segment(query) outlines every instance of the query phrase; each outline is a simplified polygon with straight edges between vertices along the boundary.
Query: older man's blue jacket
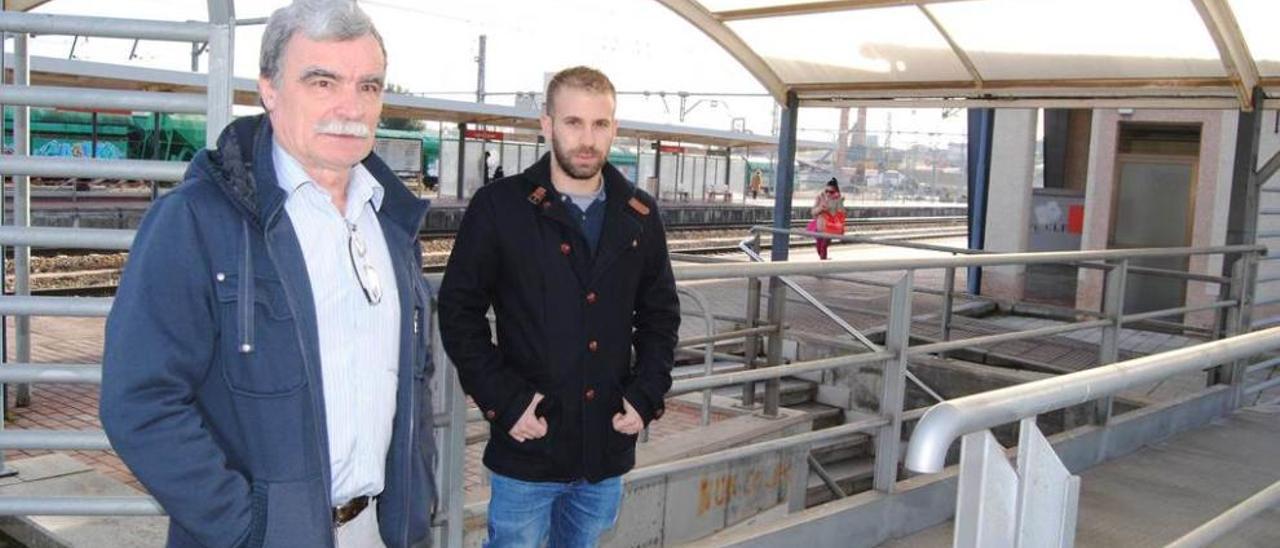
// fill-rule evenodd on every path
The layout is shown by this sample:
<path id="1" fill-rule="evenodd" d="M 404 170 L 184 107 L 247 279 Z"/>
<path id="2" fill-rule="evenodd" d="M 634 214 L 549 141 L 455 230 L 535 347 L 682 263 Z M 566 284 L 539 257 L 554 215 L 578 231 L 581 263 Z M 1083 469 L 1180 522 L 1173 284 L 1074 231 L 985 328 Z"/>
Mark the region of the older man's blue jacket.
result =
<path id="1" fill-rule="evenodd" d="M 203 151 L 192 161 L 182 185 L 155 203 L 141 224 L 107 323 L 100 416 L 114 449 L 171 517 L 168 547 L 325 547 L 333 544 L 329 458 L 316 317 L 306 266 L 272 166 L 272 129 L 267 117 L 240 118 L 221 134 L 216 151 Z M 397 405 L 383 491 L 376 506 L 383 539 L 388 547 L 406 547 L 426 539 L 434 500 L 432 408 L 428 384 L 433 368 L 429 349 L 430 293 L 421 275 L 421 257 L 417 234 L 429 204 L 414 197 L 375 154 L 363 163 L 387 190 L 378 216 L 392 257 L 402 313 Z"/>

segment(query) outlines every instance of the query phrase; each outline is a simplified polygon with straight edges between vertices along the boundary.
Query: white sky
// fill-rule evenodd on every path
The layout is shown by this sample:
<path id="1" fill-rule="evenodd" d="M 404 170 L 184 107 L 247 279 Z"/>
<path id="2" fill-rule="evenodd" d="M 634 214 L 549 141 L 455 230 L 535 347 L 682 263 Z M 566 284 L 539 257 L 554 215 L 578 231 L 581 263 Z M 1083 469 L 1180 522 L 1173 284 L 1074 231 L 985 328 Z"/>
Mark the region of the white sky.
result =
<path id="1" fill-rule="evenodd" d="M 487 34 L 486 89 L 492 93 L 541 90 L 545 74 L 571 65 L 586 64 L 605 70 L 620 91 L 764 93 L 764 89 L 727 53 L 682 18 L 653 0 L 478 0 L 458 1 L 360 0 L 383 34 L 389 53 L 388 80 L 416 92 L 475 91 L 478 35 Z M 206 0 L 52 0 L 37 12 L 171 20 L 206 20 Z M 137 58 L 129 60 L 132 41 L 99 38 L 81 39 L 75 50 L 78 59 L 180 70 L 190 70 L 190 46 L 176 43 L 144 42 L 137 47 Z M 745 118 L 749 131 L 769 135 L 773 126 L 773 100 L 766 97 L 723 97 L 712 106 L 710 98 L 692 109 L 682 124 L 728 130 L 734 118 Z M 964 115 L 943 118 L 938 109 L 893 110 L 894 146 L 918 143 L 940 145 L 964 140 Z M 665 103 L 657 97 L 620 97 L 620 118 L 679 125 L 679 98 L 669 96 Z M 261 26 L 248 26 L 237 30 L 235 72 L 240 77 L 256 77 Z M 832 140 L 838 117 L 833 109 L 801 109 L 801 139 Z M 66 58 L 71 50 L 71 37 L 41 36 L 31 40 L 32 55 Z M 237 19 L 264 17 L 287 2 L 283 0 L 236 1 Z M 884 131 L 888 124 L 888 110 L 874 110 L 868 119 L 870 132 Z M 488 102 L 511 104 L 512 96 L 493 96 Z M 458 100 L 474 100 L 474 94 L 439 95 Z"/>

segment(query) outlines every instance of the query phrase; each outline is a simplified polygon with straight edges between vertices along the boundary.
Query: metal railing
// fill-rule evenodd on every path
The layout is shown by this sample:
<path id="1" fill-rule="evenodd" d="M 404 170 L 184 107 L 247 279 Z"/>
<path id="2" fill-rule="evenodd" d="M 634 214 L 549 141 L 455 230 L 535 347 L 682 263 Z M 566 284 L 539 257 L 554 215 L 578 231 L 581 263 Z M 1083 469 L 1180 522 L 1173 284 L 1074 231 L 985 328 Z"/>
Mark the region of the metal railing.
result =
<path id="1" fill-rule="evenodd" d="M 0 10 L 0 67 L 4 67 L 4 34 L 14 34 L 13 83 L 9 86 L 0 81 L 0 112 L 7 106 L 14 106 L 14 155 L 0 155 L 0 179 L 14 178 L 13 224 L 20 229 L 31 226 L 31 177 L 74 178 L 139 179 L 157 181 L 180 181 L 186 169 L 185 163 L 139 160 L 111 160 L 31 157 L 30 107 L 38 107 L 190 113 L 206 115 L 206 138 L 211 147 L 231 118 L 234 41 L 234 7 L 231 0 L 207 0 L 209 22 L 185 22 L 27 13 Z M 31 34 L 118 38 L 206 44 L 209 54 L 206 94 L 128 91 L 32 85 L 29 43 Z M 30 298 L 31 244 L 20 241 L 14 245 L 14 297 L 7 297 L 0 309 L 0 332 L 4 331 L 8 315 L 15 316 L 13 359 L 4 352 L 3 362 L 31 363 L 31 315 L 52 313 L 73 316 L 95 316 L 105 314 L 110 301 L 67 300 L 46 301 Z M 14 406 L 28 406 L 31 398 L 29 383 L 18 381 L 14 395 Z M 8 390 L 0 383 L 0 409 L 8 409 Z M 13 474 L 0 456 L 0 474 Z M 73 241 L 67 247 L 96 247 Z M 115 234 L 114 239 L 131 239 L 131 235 Z M 113 241 L 107 247 L 119 248 Z M 0 115 L 0 131 L 4 122 Z"/>
<path id="2" fill-rule="evenodd" d="M 1213 519 L 1166 546 L 1166 548 L 1199 548 L 1207 546 L 1235 530 L 1249 519 L 1266 510 L 1280 506 L 1280 482 L 1277 482 L 1245 500 Z"/>
<path id="3" fill-rule="evenodd" d="M 687 283 L 702 280 L 749 280 L 761 285 L 764 278 L 779 276 L 822 276 L 894 271 L 884 346 L 869 347 L 865 352 L 785 364 L 774 352 L 781 344 L 770 344 L 769 366 L 676 380 L 668 396 L 775 381 L 787 376 L 861 366 L 880 366 L 886 380 L 879 395 L 881 404 L 871 417 L 835 427 L 729 449 L 633 470 L 626 481 L 650 480 L 748 456 L 793 449 L 811 450 L 838 443 L 857 433 L 872 437 L 876 447 L 873 481 L 875 489 L 891 493 L 897 483 L 902 424 L 920 417 L 922 410 L 904 410 L 907 362 L 911 356 L 1082 329 L 1118 330 L 1121 325 L 1159 314 L 1172 314 L 1189 309 L 1225 309 L 1233 314 L 1245 303 L 1230 301 L 1132 315 L 1104 312 L 1104 318 L 1069 325 L 921 345 L 910 345 L 915 272 L 925 269 L 947 269 L 994 265 L 1110 261 L 1103 273 L 1113 279 L 1124 272 L 1123 261 L 1130 256 L 1176 256 L 1236 253 L 1248 258 L 1262 251 L 1259 246 L 1018 254 L 991 254 L 893 260 L 836 261 L 817 263 L 752 263 L 680 265 L 673 267 L 683 293 L 694 295 L 699 291 Z M 461 525 L 464 519 L 462 475 L 465 435 L 461 426 L 476 413 L 469 411 L 445 354 L 436 352 L 439 380 L 434 382 L 444 408 L 434 417 L 442 447 L 440 463 L 441 507 L 435 524 L 448 532 L 446 545 L 461 541 Z M 132 239 L 131 231 L 4 227 L 0 229 L 0 246 L 31 245 L 67 247 L 71 244 L 99 249 L 124 249 Z M 94 513 L 141 514 L 160 512 L 150 497 L 130 497 L 112 513 L 100 498 L 0 497 L 0 514 Z M 109 310 L 111 299 L 0 296 L 0 313 L 40 315 L 103 315 Z M 104 436 L 99 432 L 0 431 L 0 448 L 109 449 Z M 100 367 L 63 364 L 38 365 L 25 363 L 0 366 L 0 382 L 101 382 Z M 716 333 L 713 325 L 706 335 L 680 341 L 682 347 L 703 345 L 703 358 L 716 343 L 765 336 L 780 339 L 791 332 L 781 314 L 764 324 L 756 319 L 742 329 Z M 696 297 L 705 318 L 715 319 L 707 299 Z M 1264 363 L 1238 369 L 1241 374 L 1258 370 Z M 1123 292 L 1107 295 L 1108 303 L 1122 299 Z M 483 503 L 474 503 L 465 509 L 478 512 Z M 1234 287 L 1241 279 L 1233 277 L 1226 284 Z M 1258 350 L 1248 346 L 1241 356 Z M 777 280 L 774 287 L 788 287 Z M 1225 340 L 1215 345 L 1230 346 Z"/>

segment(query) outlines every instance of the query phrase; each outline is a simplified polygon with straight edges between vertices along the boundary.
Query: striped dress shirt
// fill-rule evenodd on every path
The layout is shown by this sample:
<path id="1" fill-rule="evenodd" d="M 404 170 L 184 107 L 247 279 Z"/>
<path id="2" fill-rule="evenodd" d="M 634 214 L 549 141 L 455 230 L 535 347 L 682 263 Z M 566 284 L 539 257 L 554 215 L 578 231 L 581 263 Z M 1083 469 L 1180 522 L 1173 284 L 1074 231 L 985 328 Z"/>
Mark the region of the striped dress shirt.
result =
<path id="1" fill-rule="evenodd" d="M 392 433 L 398 376 L 400 314 L 397 285 L 385 238 L 375 212 L 382 206 L 384 189 L 361 163 L 352 168 L 347 191 L 347 211 L 342 215 L 330 200 L 330 194 L 307 175 L 300 163 L 276 143 L 272 151 L 278 183 L 288 195 L 284 207 L 298 237 L 309 277 L 316 314 L 332 480 L 332 501 L 336 506 L 358 496 L 379 494 L 383 489 L 386 458 Z M 383 296 L 378 305 L 371 305 L 360 285 L 350 251 L 348 222 L 353 226 L 366 246 L 366 258 L 381 283 Z"/>

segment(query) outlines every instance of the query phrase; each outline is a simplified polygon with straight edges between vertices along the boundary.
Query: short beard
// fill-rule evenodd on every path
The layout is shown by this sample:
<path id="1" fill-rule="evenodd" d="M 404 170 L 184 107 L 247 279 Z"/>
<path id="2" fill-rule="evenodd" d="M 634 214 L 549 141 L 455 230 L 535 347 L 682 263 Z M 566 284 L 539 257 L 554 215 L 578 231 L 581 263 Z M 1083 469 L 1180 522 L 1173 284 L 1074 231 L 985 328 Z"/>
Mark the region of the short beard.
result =
<path id="1" fill-rule="evenodd" d="M 572 162 L 572 156 L 582 149 L 571 151 L 566 151 L 562 149 L 558 141 L 552 139 L 552 150 L 556 160 L 563 171 L 572 178 L 578 180 L 589 180 L 597 176 L 600 172 L 606 159 L 605 155 L 597 153 L 599 157 L 599 161 L 592 165 L 581 168 L 576 167 Z"/>

